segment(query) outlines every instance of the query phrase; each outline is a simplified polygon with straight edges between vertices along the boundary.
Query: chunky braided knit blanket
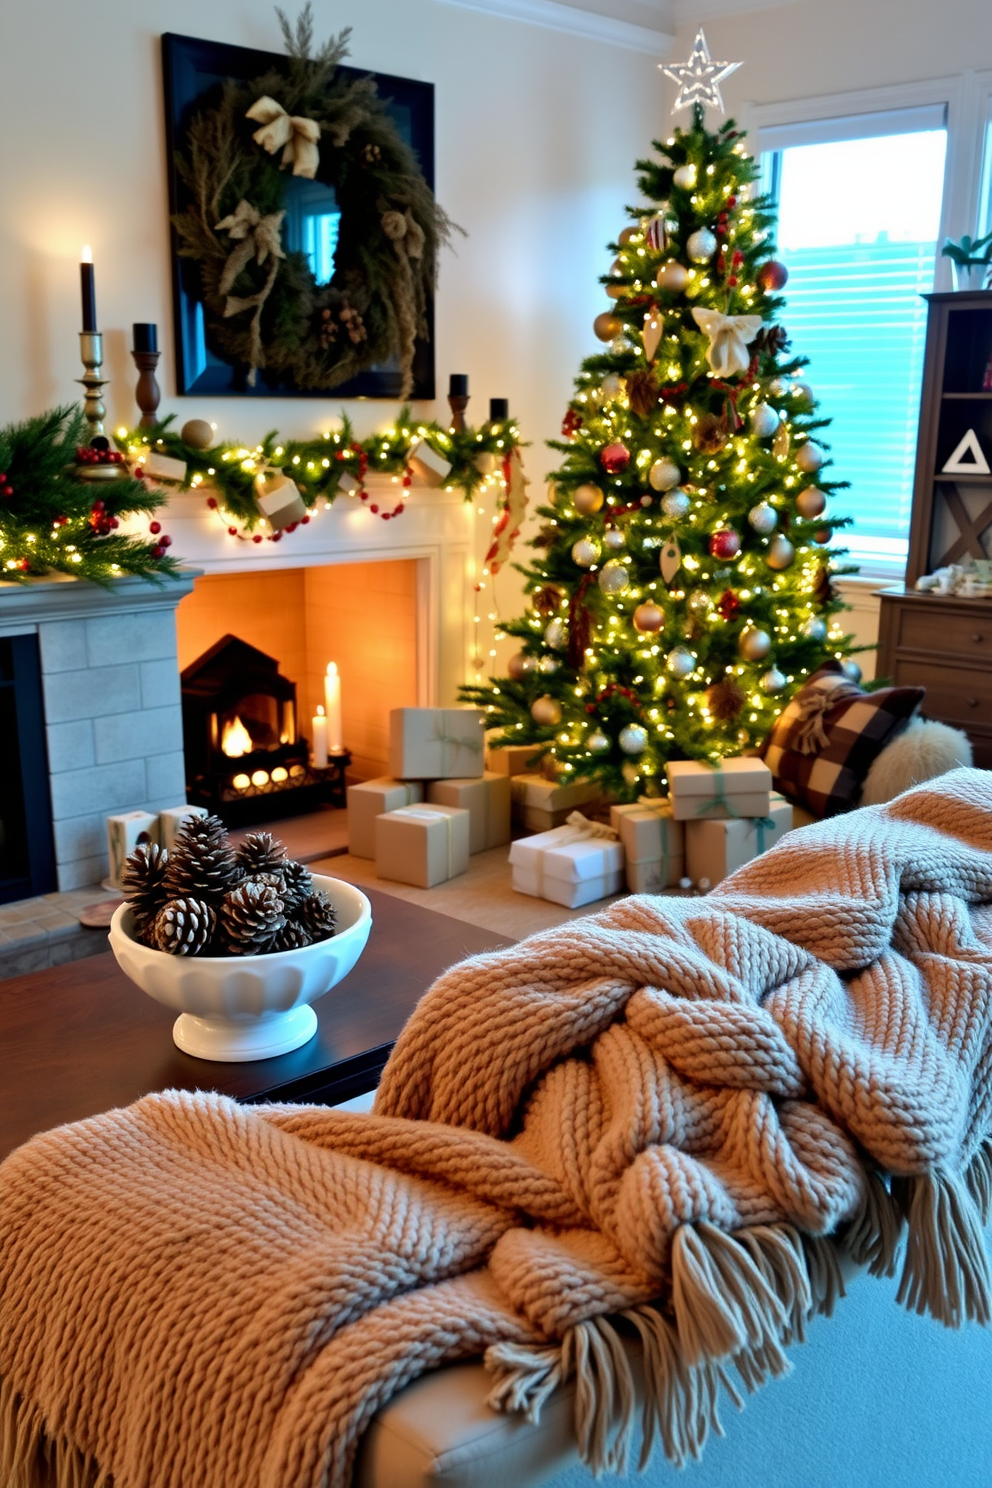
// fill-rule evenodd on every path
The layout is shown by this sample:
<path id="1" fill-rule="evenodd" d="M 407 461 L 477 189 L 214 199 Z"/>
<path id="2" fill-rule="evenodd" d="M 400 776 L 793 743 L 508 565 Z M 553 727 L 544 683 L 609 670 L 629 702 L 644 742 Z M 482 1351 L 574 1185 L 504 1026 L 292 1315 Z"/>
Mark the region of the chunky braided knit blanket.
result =
<path id="1" fill-rule="evenodd" d="M 427 993 L 398 1042 L 370 1117 L 307 1107 L 242 1108 L 221 1097 L 171 1092 L 35 1138 L 0 1167 L 0 1479 L 10 1485 L 104 1483 L 120 1488 L 301 1488 L 348 1485 L 357 1443 L 373 1412 L 409 1379 L 445 1360 L 485 1354 L 496 1407 L 531 1412 L 570 1374 L 577 1375 L 576 1435 L 592 1465 L 622 1467 L 636 1415 L 647 1455 L 656 1436 L 674 1462 L 699 1451 L 724 1390 L 735 1397 L 788 1366 L 784 1350 L 839 1291 L 841 1251 L 880 1274 L 902 1267 L 901 1301 L 948 1324 L 989 1320 L 990 1281 L 981 1223 L 991 1192 L 992 774 L 960 770 L 889 804 L 794 833 L 704 899 L 639 897 L 452 969 Z"/>

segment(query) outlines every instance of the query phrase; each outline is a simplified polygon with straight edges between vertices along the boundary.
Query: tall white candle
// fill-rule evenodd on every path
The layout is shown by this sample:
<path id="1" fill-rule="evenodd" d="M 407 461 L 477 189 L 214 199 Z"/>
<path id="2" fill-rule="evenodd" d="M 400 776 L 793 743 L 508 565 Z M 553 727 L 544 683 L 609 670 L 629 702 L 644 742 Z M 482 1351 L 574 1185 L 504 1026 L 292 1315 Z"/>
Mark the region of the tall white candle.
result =
<path id="1" fill-rule="evenodd" d="M 328 761 L 328 723 L 323 706 L 318 706 L 317 713 L 312 720 L 312 754 L 314 766 L 318 768 L 326 768 Z"/>
<path id="2" fill-rule="evenodd" d="M 341 753 L 343 749 L 340 678 L 336 662 L 328 662 L 325 677 L 325 705 L 327 721 L 327 731 L 328 747 L 331 754 Z"/>

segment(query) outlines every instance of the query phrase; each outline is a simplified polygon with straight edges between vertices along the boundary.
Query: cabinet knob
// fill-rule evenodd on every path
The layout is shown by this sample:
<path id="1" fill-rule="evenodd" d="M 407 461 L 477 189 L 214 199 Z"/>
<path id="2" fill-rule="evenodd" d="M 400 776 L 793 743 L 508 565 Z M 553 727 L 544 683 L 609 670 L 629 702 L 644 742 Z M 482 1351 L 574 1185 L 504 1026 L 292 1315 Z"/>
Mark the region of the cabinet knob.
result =
<path id="1" fill-rule="evenodd" d="M 983 635 L 979 632 L 973 632 L 971 636 L 972 643 L 980 643 L 983 639 Z"/>
<path id="2" fill-rule="evenodd" d="M 970 708 L 974 708 L 978 706 L 978 699 L 973 697 L 967 699 L 967 704 Z"/>

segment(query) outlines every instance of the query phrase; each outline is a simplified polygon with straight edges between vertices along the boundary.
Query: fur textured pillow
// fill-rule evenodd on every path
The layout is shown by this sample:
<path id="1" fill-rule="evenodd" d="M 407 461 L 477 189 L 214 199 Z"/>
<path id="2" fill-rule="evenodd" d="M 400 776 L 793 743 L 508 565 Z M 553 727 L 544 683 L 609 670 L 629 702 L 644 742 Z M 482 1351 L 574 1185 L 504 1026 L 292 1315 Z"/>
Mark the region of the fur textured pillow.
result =
<path id="1" fill-rule="evenodd" d="M 847 677 L 839 662 L 832 661 L 816 672 L 780 714 L 761 752 L 774 777 L 774 788 L 818 817 L 834 815 L 857 806 L 869 768 L 884 748 L 907 724 L 919 708 L 925 695 L 924 688 L 884 688 L 867 694 Z"/>
<path id="2" fill-rule="evenodd" d="M 883 749 L 869 769 L 860 800 L 860 805 L 879 805 L 887 802 L 911 788 L 958 767 L 973 765 L 973 753 L 971 743 L 963 732 L 936 721 L 914 717 L 906 728 Z"/>

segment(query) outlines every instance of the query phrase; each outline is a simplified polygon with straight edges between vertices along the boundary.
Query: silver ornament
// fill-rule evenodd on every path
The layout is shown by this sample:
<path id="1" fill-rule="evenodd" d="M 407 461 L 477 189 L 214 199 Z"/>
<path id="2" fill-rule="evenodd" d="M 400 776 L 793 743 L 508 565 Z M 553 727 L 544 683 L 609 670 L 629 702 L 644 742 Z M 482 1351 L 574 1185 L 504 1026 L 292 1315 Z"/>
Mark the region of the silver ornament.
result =
<path id="1" fill-rule="evenodd" d="M 786 379 L 781 377 L 775 377 L 768 383 L 768 391 L 771 396 L 778 398 L 782 398 L 787 395 L 790 385 Z"/>
<path id="2" fill-rule="evenodd" d="M 802 628 L 802 633 L 805 638 L 818 642 L 823 642 L 827 636 L 827 625 L 820 617 L 813 616 L 805 622 Z"/>
<path id="3" fill-rule="evenodd" d="M 707 592 L 700 589 L 691 592 L 688 597 L 687 604 L 689 609 L 692 613 L 699 614 L 708 612 L 711 606 L 710 598 Z"/>
<path id="4" fill-rule="evenodd" d="M 647 494 L 643 494 L 639 499 L 641 507 L 650 508 L 653 503 L 653 497 Z"/>
<path id="5" fill-rule="evenodd" d="M 543 656 L 538 663 L 538 673 L 545 675 L 554 675 L 560 668 L 561 662 L 555 656 Z"/>
<path id="6" fill-rule="evenodd" d="M 588 568 L 597 563 L 600 556 L 599 544 L 589 537 L 584 537 L 575 542 L 571 549 L 571 557 L 578 566 Z"/>
<path id="7" fill-rule="evenodd" d="M 623 563 L 616 559 L 610 559 L 604 565 L 599 574 L 598 579 L 599 586 L 604 593 L 611 596 L 622 595 L 629 587 L 630 579 L 628 570 Z"/>
<path id="8" fill-rule="evenodd" d="M 673 179 L 675 185 L 681 188 L 691 190 L 697 183 L 697 166 L 692 163 L 687 163 L 674 170 Z"/>
<path id="9" fill-rule="evenodd" d="M 557 700 L 549 695 L 545 695 L 536 699 L 532 704 L 530 710 L 533 719 L 539 726 L 556 726 L 560 723 L 562 715 L 561 707 Z"/>
<path id="10" fill-rule="evenodd" d="M 606 398 L 611 399 L 617 397 L 622 390 L 623 385 L 622 380 L 618 374 L 614 373 L 606 374 L 601 384 L 601 391 Z"/>
<path id="11" fill-rule="evenodd" d="M 855 683 L 860 683 L 862 676 L 862 670 L 858 664 L 851 659 L 845 659 L 841 664 L 844 672 L 848 679 Z"/>
<path id="12" fill-rule="evenodd" d="M 714 234 L 708 228 L 701 228 L 690 235 L 686 245 L 688 257 L 695 264 L 703 264 L 708 263 L 716 252 L 717 240 Z"/>
<path id="13" fill-rule="evenodd" d="M 610 341 L 610 350 L 613 355 L 618 356 L 624 355 L 629 349 L 628 344 L 623 334 L 619 334 Z"/>
<path id="14" fill-rule="evenodd" d="M 668 653 L 666 660 L 666 667 L 670 674 L 677 679 L 682 680 L 688 677 L 694 672 L 696 665 L 696 659 L 694 655 L 683 647 L 676 647 Z"/>
<path id="15" fill-rule="evenodd" d="M 677 486 L 674 490 L 668 491 L 662 500 L 662 509 L 668 516 L 678 519 L 684 518 L 691 509 L 691 499 L 687 493 Z"/>
<path id="16" fill-rule="evenodd" d="M 773 436 L 779 424 L 779 416 L 775 409 L 766 403 L 760 403 L 753 407 L 750 414 L 750 420 L 753 432 L 757 438 L 769 438 Z"/>
<path id="17" fill-rule="evenodd" d="M 778 515 L 773 506 L 766 502 L 762 502 L 752 507 L 748 514 L 748 522 L 755 531 L 761 535 L 770 535 L 775 529 L 778 523 Z"/>
<path id="18" fill-rule="evenodd" d="M 767 632 L 755 626 L 747 625 L 741 632 L 738 639 L 738 650 L 743 659 L 750 661 L 759 661 L 767 657 L 771 649 L 771 639 Z"/>
<path id="19" fill-rule="evenodd" d="M 772 540 L 765 553 L 765 560 L 769 567 L 775 571 L 781 571 L 787 569 L 795 559 L 795 548 L 788 538 L 779 533 Z"/>
<path id="20" fill-rule="evenodd" d="M 625 546 L 626 542 L 625 534 L 620 530 L 616 528 L 610 528 L 604 533 L 603 542 L 604 547 L 609 550 L 615 552 L 622 550 Z"/>
<path id="21" fill-rule="evenodd" d="M 649 482 L 653 489 L 657 491 L 667 491 L 678 485 L 681 473 L 679 465 L 667 458 L 661 458 L 651 465 L 648 476 Z"/>
<path id="22" fill-rule="evenodd" d="M 775 667 L 773 667 L 759 678 L 759 685 L 764 693 L 768 695 L 773 695 L 781 691 L 786 686 L 786 677 Z"/>
<path id="23" fill-rule="evenodd" d="M 821 468 L 824 460 L 824 452 L 815 441 L 808 440 L 795 451 L 795 462 L 798 468 L 805 474 L 813 474 Z"/>
<path id="24" fill-rule="evenodd" d="M 586 741 L 587 748 L 593 753 L 599 754 L 607 752 L 611 746 L 611 742 L 607 735 L 597 728 L 593 733 L 589 735 Z"/>
<path id="25" fill-rule="evenodd" d="M 516 653 L 510 657 L 507 663 L 507 675 L 514 680 L 521 680 L 524 676 L 533 671 L 536 665 L 536 658 L 522 653 Z"/>
<path id="26" fill-rule="evenodd" d="M 620 731 L 618 742 L 623 752 L 629 755 L 636 756 L 642 753 L 647 746 L 648 740 L 647 730 L 639 724 L 629 724 Z"/>
<path id="27" fill-rule="evenodd" d="M 814 400 L 814 394 L 810 385 L 804 382 L 795 382 L 792 387 L 792 397 L 798 401 L 812 403 Z"/>
<path id="28" fill-rule="evenodd" d="M 568 640 L 568 630 L 567 623 L 561 618 L 553 618 L 544 630 L 544 643 L 553 650 L 562 650 L 566 647 Z"/>

